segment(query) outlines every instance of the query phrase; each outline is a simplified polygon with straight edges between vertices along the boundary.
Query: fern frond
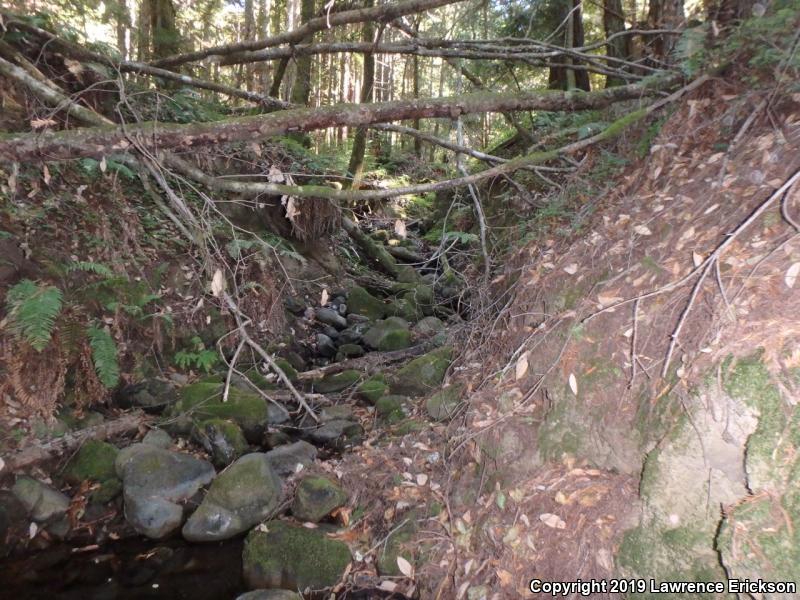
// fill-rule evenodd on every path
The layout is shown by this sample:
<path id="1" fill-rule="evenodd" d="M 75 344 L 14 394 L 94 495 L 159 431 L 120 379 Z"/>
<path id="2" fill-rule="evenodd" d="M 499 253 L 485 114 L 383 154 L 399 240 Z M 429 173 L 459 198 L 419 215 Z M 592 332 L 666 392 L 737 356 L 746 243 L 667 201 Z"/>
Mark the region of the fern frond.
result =
<path id="1" fill-rule="evenodd" d="M 87 334 L 92 352 L 92 358 L 98 378 L 106 388 L 114 388 L 119 382 L 120 371 L 117 356 L 117 350 L 115 342 L 108 331 L 92 325 L 87 328 Z"/>
<path id="2" fill-rule="evenodd" d="M 68 265 L 68 272 L 81 271 L 91 273 L 107 278 L 114 277 L 114 272 L 104 264 L 86 261 L 75 261 Z"/>
<path id="3" fill-rule="evenodd" d="M 62 308 L 62 292 L 57 287 L 40 285 L 28 279 L 24 279 L 10 289 L 7 294 L 6 303 L 11 331 L 17 336 L 27 341 L 37 352 L 41 352 L 49 343 L 55 324 L 55 320 Z"/>

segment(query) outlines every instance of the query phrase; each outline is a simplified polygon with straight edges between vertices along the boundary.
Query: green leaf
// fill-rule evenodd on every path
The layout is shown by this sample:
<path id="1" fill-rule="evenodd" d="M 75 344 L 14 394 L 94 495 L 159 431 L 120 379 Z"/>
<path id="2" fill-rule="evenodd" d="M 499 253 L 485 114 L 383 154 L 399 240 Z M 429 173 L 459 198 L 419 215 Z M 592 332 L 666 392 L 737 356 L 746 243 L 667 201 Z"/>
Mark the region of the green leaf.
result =
<path id="1" fill-rule="evenodd" d="M 50 340 L 55 324 L 55 320 L 62 308 L 62 292 L 57 287 L 40 285 L 28 279 L 24 279 L 10 289 L 7 294 L 6 303 L 11 331 L 17 336 L 27 341 L 36 350 L 40 352 L 46 347 Z"/>
<path id="2" fill-rule="evenodd" d="M 117 356 L 117 350 L 115 342 L 107 330 L 92 325 L 87 328 L 87 334 L 92 352 L 92 357 L 96 372 L 102 384 L 108 389 L 116 387 L 119 382 L 120 371 Z"/>
<path id="3" fill-rule="evenodd" d="M 114 274 L 112 270 L 104 264 L 86 261 L 75 261 L 68 265 L 68 272 L 81 271 L 96 274 L 108 278 L 114 277 Z"/>

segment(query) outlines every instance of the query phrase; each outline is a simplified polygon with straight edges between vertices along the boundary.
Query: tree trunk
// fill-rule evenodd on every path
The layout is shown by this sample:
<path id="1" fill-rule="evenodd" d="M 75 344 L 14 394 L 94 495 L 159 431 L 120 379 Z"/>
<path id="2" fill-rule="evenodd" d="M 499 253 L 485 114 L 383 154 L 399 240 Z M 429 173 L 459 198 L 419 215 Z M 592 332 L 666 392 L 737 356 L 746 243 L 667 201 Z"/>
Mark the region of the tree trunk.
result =
<path id="1" fill-rule="evenodd" d="M 174 54 L 179 50 L 180 42 L 180 37 L 175 20 L 175 10 L 172 0 L 148 0 L 152 43 L 151 58 L 157 60 Z"/>
<path id="2" fill-rule="evenodd" d="M 625 31 L 625 17 L 622 0 L 604 0 L 603 9 L 603 23 L 605 34 L 607 39 L 616 34 Z M 608 55 L 614 58 L 629 60 L 630 56 L 630 37 L 625 35 L 620 35 L 610 41 L 606 47 Z M 608 75 L 606 78 L 606 87 L 610 87 L 625 84 L 625 80 L 619 77 Z"/>
<path id="3" fill-rule="evenodd" d="M 102 158 L 108 154 L 132 149 L 131 138 L 136 138 L 141 147 L 165 150 L 171 148 L 186 149 L 205 145 L 228 143 L 269 137 L 295 131 L 308 131 L 343 125 L 357 126 L 416 118 L 456 118 L 460 115 L 523 110 L 566 111 L 602 108 L 619 101 L 651 96 L 676 84 L 680 76 L 674 75 L 665 78 L 581 94 L 564 93 L 551 91 L 525 92 L 514 94 L 481 93 L 421 100 L 404 100 L 380 104 L 354 105 L 337 105 L 315 109 L 296 109 L 257 115 L 224 119 L 220 121 L 179 124 L 144 122 L 128 125 L 124 128 L 113 126 L 61 131 L 46 130 L 34 136 L 29 133 L 0 136 L 0 160 L 16 161 L 37 160 L 57 160 L 84 157 Z"/>
<path id="4" fill-rule="evenodd" d="M 559 16 L 559 23 L 564 23 L 564 33 L 562 39 L 562 43 L 565 48 L 581 47 L 584 43 L 584 36 L 583 17 L 581 0 L 561 0 L 562 11 Z M 575 89 L 590 91 L 589 73 L 585 70 L 577 70 L 562 66 L 554 66 L 550 68 L 548 87 L 552 89 L 568 90 Z M 576 60 L 570 57 L 558 57 L 556 61 L 571 64 Z"/>
<path id="5" fill-rule="evenodd" d="M 352 178 L 348 187 L 359 189 L 363 174 L 368 132 L 367 127 L 361 126 L 356 131 L 351 155 L 348 167 L 348 173 Z M 360 96 L 360 104 L 366 104 L 372 102 L 374 84 L 375 66 L 375 59 L 372 53 L 364 54 L 363 65 L 363 79 Z M 362 40 L 366 42 L 374 42 L 374 28 L 372 22 L 366 22 L 362 29 Z M 371 9 L 375 0 L 367 0 L 366 7 Z"/>
<path id="6" fill-rule="evenodd" d="M 677 29 L 684 23 L 685 19 L 683 0 L 650 0 L 647 22 L 648 26 L 653 29 Z M 658 35 L 651 38 L 653 56 L 657 61 L 664 62 L 670 55 L 677 40 L 677 36 L 663 35 Z"/>

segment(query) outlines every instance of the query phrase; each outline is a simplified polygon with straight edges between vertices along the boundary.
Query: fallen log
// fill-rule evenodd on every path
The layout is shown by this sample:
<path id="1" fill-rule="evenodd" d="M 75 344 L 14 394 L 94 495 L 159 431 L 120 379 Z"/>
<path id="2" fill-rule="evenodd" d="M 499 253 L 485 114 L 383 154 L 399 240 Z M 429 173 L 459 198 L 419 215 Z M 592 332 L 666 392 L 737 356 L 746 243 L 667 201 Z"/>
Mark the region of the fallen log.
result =
<path id="1" fill-rule="evenodd" d="M 74 452 L 85 442 L 92 439 L 103 440 L 137 430 L 148 421 L 149 417 L 140 411 L 126 413 L 115 419 L 90 427 L 68 433 L 61 437 L 50 440 L 36 440 L 13 453 L 4 457 L 0 466 L 0 473 L 14 472 L 65 454 Z"/>

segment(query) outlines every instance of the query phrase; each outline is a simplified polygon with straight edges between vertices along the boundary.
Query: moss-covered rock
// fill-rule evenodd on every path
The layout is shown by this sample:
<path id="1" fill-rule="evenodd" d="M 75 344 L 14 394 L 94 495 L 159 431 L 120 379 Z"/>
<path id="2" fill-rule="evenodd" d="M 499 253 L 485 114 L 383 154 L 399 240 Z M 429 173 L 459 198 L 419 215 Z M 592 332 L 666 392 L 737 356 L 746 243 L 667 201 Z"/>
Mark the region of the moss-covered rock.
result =
<path id="1" fill-rule="evenodd" d="M 111 478 L 102 482 L 99 487 L 91 492 L 89 499 L 90 503 L 97 504 L 105 504 L 110 502 L 122 493 L 123 488 L 122 481 L 116 477 Z"/>
<path id="2" fill-rule="evenodd" d="M 350 562 L 351 556 L 347 545 L 342 542 L 327 538 L 322 532 L 288 524 L 282 521 L 271 521 L 265 524 L 266 532 L 259 528 L 252 531 L 247 536 L 243 553 L 243 567 L 245 581 L 250 588 L 279 588 L 305 590 L 331 587 L 337 583 Z"/>
<path id="3" fill-rule="evenodd" d="M 284 372 L 290 381 L 294 383 L 294 382 L 298 381 L 298 372 L 287 359 L 279 357 L 274 359 L 275 364 Z"/>
<path id="4" fill-rule="evenodd" d="M 316 523 L 320 521 L 336 509 L 345 505 L 348 497 L 344 490 L 336 483 L 325 477 L 317 476 L 310 476 L 304 478 L 297 486 L 294 499 L 291 507 L 292 513 L 299 520 Z"/>
<path id="5" fill-rule="evenodd" d="M 372 404 L 375 404 L 379 398 L 388 392 L 389 387 L 383 374 L 376 374 L 363 382 L 358 386 L 357 391 L 360 396 Z"/>
<path id="6" fill-rule="evenodd" d="M 314 387 L 315 392 L 325 394 L 340 392 L 356 384 L 361 378 L 361 372 L 354 370 L 346 370 L 339 373 L 327 376 L 319 381 L 315 382 Z"/>
<path id="7" fill-rule="evenodd" d="M 378 321 L 364 334 L 363 339 L 366 344 L 373 349 L 381 351 L 387 351 L 398 350 L 412 346 L 412 338 L 408 322 L 401 318 L 395 317 L 391 317 L 387 319 Z"/>
<path id="8" fill-rule="evenodd" d="M 393 393 L 410 396 L 421 396 L 433 391 L 443 382 L 446 371 L 452 360 L 452 348 L 446 346 L 423 355 L 411 361 L 392 375 L 390 381 L 390 386 Z"/>
<path id="9" fill-rule="evenodd" d="M 169 412 L 169 427 L 174 433 L 189 434 L 194 421 L 202 421 L 210 419 L 218 419 L 231 420 L 240 426 L 246 439 L 252 443 L 258 443 L 267 425 L 272 422 L 278 422 L 264 399 L 256 394 L 234 388 L 230 388 L 227 402 L 221 402 L 224 384 L 210 383 L 196 383 L 185 387 L 180 392 L 180 399 Z M 285 420 L 283 414 L 279 417 Z"/>
<path id="10" fill-rule="evenodd" d="M 88 440 L 68 462 L 63 473 L 64 479 L 69 482 L 75 484 L 85 480 L 94 481 L 104 481 L 115 477 L 114 462 L 119 451 L 116 447 L 109 443 L 97 440 Z"/>
<path id="11" fill-rule="evenodd" d="M 404 408 L 408 402 L 408 397 L 392 394 L 383 396 L 376 402 L 375 406 L 377 414 L 384 420 L 389 423 L 396 423 L 402 421 L 406 416 Z"/>
<path id="12" fill-rule="evenodd" d="M 426 402 L 426 409 L 431 419 L 438 421 L 448 419 L 454 416 L 460 404 L 460 399 L 463 392 L 463 387 L 458 385 L 451 385 L 433 394 Z"/>
<path id="13" fill-rule="evenodd" d="M 337 354 L 337 360 L 341 360 L 363 356 L 365 352 L 364 348 L 357 344 L 350 343 L 346 344 L 343 344 L 339 346 Z"/>
<path id="14" fill-rule="evenodd" d="M 225 467 L 244 454 L 248 446 L 241 429 L 236 423 L 230 420 L 216 418 L 206 420 L 196 423 L 191 432 L 192 438 L 210 454 L 213 464 L 219 468 Z"/>
<path id="15" fill-rule="evenodd" d="M 412 267 L 407 265 L 403 265 L 398 267 L 396 280 L 401 283 L 415 284 L 420 281 L 420 276 L 418 272 Z"/>
<path id="16" fill-rule="evenodd" d="M 373 321 L 386 317 L 386 305 L 381 301 L 373 296 L 365 289 L 359 286 L 355 286 L 349 292 L 347 298 L 347 306 L 350 313 L 361 315 Z"/>
<path id="17" fill-rule="evenodd" d="M 414 565 L 414 555 L 411 543 L 417 528 L 416 514 L 412 512 L 400 521 L 399 528 L 396 524 L 393 531 L 382 545 L 377 560 L 377 569 L 379 574 L 383 576 L 398 576 L 402 575 L 396 560 L 400 555 L 410 563 Z"/>
<path id="18" fill-rule="evenodd" d="M 438 318 L 434 316 L 427 316 L 421 320 L 412 327 L 412 333 L 421 338 L 427 338 L 435 336 L 437 334 L 445 331 L 445 324 Z"/>
<path id="19" fill-rule="evenodd" d="M 414 314 L 418 315 L 432 315 L 435 304 L 433 287 L 425 284 L 414 285 L 413 289 L 406 291 L 400 298 L 408 303 L 413 309 Z M 415 320 L 422 318 L 418 316 Z"/>

